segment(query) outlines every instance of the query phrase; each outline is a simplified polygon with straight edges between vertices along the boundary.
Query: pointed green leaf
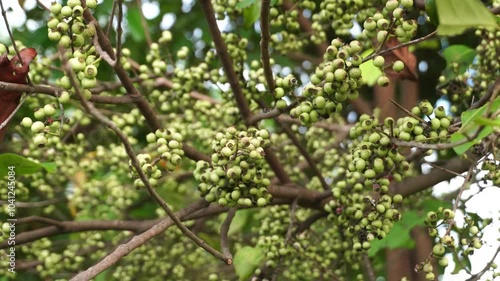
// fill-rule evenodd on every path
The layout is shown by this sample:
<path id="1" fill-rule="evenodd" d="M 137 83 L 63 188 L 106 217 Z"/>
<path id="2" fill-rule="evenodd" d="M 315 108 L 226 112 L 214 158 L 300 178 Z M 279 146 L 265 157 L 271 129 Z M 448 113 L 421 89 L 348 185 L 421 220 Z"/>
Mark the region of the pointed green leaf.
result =
<path id="1" fill-rule="evenodd" d="M 440 0 L 436 2 L 437 13 L 439 18 L 439 24 L 437 30 L 439 35 L 449 36 L 461 34 L 468 28 L 477 28 L 478 26 L 495 28 L 499 27 L 493 14 L 482 4 L 480 0 L 470 0 L 457 2 L 456 0 Z"/>
<path id="2" fill-rule="evenodd" d="M 15 171 L 16 175 L 31 174 L 35 173 L 44 168 L 42 165 L 26 158 L 20 155 L 9 153 L 5 153 L 0 155 L 0 179 L 8 174 L 8 167 L 13 166 Z"/>
<path id="3" fill-rule="evenodd" d="M 41 166 L 49 173 L 54 173 L 57 169 L 57 164 L 53 162 L 43 162 L 45 163 L 40 163 Z"/>
<path id="4" fill-rule="evenodd" d="M 236 252 L 233 260 L 234 264 L 235 271 L 241 281 L 246 280 L 251 276 L 258 267 L 264 258 L 264 252 L 261 248 L 257 247 L 252 247 L 246 246 L 241 248 Z"/>
<path id="5" fill-rule="evenodd" d="M 468 110 L 462 113 L 461 116 L 462 126 L 459 131 L 451 135 L 451 142 L 453 143 L 462 141 L 466 139 L 466 135 L 470 137 L 471 136 L 475 135 L 482 125 L 483 128 L 476 137 L 472 140 L 461 145 L 457 146 L 453 148 L 455 152 L 459 155 L 463 154 L 471 147 L 476 143 L 493 132 L 493 127 L 489 125 L 484 126 L 484 117 L 490 112 L 496 112 L 500 107 L 500 98 L 497 98 L 496 100 L 477 109 Z M 491 120 L 495 123 L 497 121 Z"/>

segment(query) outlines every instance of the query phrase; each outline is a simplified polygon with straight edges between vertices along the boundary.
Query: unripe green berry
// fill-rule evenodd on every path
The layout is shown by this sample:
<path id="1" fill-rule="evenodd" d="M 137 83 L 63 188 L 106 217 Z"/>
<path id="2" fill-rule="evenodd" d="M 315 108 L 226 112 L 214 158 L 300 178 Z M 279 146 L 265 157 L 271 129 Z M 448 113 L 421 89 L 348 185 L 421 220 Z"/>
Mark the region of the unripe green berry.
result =
<path id="1" fill-rule="evenodd" d="M 392 67 L 392 69 L 396 72 L 402 72 L 400 71 L 404 70 L 404 63 L 402 61 L 398 60 L 396 61 L 395 61 Z"/>
<path id="2" fill-rule="evenodd" d="M 33 133 L 37 133 L 43 130 L 45 127 L 44 123 L 40 121 L 35 121 L 31 126 L 31 130 Z"/>
<path id="3" fill-rule="evenodd" d="M 34 137 L 33 142 L 34 144 L 39 147 L 42 147 L 46 145 L 47 141 L 46 137 L 42 134 L 38 134 Z"/>
<path id="4" fill-rule="evenodd" d="M 479 228 L 476 226 L 471 226 L 469 229 L 469 233 L 473 235 L 475 235 L 479 232 Z"/>
<path id="5" fill-rule="evenodd" d="M 85 76 L 87 78 L 95 78 L 97 74 L 97 68 L 96 66 L 91 64 L 92 65 L 87 65 L 84 70 Z"/>
<path id="6" fill-rule="evenodd" d="M 385 61 L 384 57 L 380 56 L 376 56 L 373 60 L 373 62 L 374 66 L 379 67 L 383 67 L 385 62 Z"/>
<path id="7" fill-rule="evenodd" d="M 445 247 L 441 244 L 436 244 L 433 248 L 433 254 L 437 256 L 441 256 L 444 255 L 445 251 Z"/>
<path id="8" fill-rule="evenodd" d="M 389 85 L 390 83 L 389 77 L 381 75 L 383 76 L 380 76 L 377 80 L 377 84 L 382 87 L 385 87 Z"/>
<path id="9" fill-rule="evenodd" d="M 32 119 L 28 117 L 24 117 L 21 122 L 21 125 L 26 128 L 31 127 L 33 123 Z"/>
<path id="10" fill-rule="evenodd" d="M 45 115 L 48 116 L 52 116 L 56 113 L 56 109 L 50 104 L 48 104 L 44 106 L 43 110 Z"/>
<path id="11" fill-rule="evenodd" d="M 445 267 L 448 266 L 448 259 L 445 257 L 441 257 L 443 258 L 440 258 L 438 262 L 441 267 Z"/>

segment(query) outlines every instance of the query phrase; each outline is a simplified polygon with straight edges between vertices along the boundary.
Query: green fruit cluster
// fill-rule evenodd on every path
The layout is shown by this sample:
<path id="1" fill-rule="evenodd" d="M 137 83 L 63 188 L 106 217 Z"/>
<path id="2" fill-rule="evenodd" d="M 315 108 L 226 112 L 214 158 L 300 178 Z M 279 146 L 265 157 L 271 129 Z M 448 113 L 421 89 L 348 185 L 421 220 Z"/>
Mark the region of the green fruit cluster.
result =
<path id="1" fill-rule="evenodd" d="M 265 154 L 264 149 L 270 145 L 269 134 L 267 130 L 259 130 L 255 128 L 250 128 L 240 131 L 233 127 L 229 127 L 225 133 L 217 133 L 212 143 L 212 149 L 211 162 L 198 161 L 194 172 L 194 176 L 200 183 L 198 187 L 202 196 L 209 202 L 216 202 L 220 205 L 225 206 L 265 206 L 270 202 L 271 196 L 267 190 L 270 184 L 270 180 L 266 177 Z"/>
<path id="2" fill-rule="evenodd" d="M 67 50 L 68 64 L 76 74 L 82 91 L 85 98 L 89 99 L 91 94 L 88 89 L 95 87 L 97 83 L 96 77 L 98 72 L 97 70 L 100 61 L 95 51 L 95 47 L 91 45 L 92 38 L 95 34 L 95 26 L 86 23 L 83 17 L 84 9 L 80 0 L 70 0 L 64 6 L 57 2 L 53 2 L 50 8 L 51 14 L 51 19 L 47 22 L 48 30 L 48 36 L 50 40 L 58 42 L 59 45 Z M 58 82 L 59 86 L 67 90 L 72 89 L 72 85 L 68 76 L 63 76 Z M 86 0 L 86 8 L 95 8 L 98 2 L 94 0 Z"/>
<path id="3" fill-rule="evenodd" d="M 413 0 L 389 0 L 385 2 L 384 9 L 369 16 L 363 23 L 363 28 L 362 35 L 366 38 L 375 40 L 379 43 L 385 42 L 389 36 L 395 36 L 400 43 L 408 42 L 416 32 L 417 28 L 417 22 L 413 19 L 406 19 L 405 16 L 408 10 L 412 9 L 413 5 Z"/>
<path id="4" fill-rule="evenodd" d="M 157 186 L 158 181 L 162 176 L 161 166 L 163 166 L 166 171 L 174 171 L 181 161 L 185 151 L 182 150 L 182 144 L 183 138 L 181 134 L 171 130 L 164 130 L 160 129 L 155 131 L 155 133 L 149 133 L 146 137 L 147 143 L 156 144 L 156 149 L 155 153 L 160 157 L 156 159 L 152 159 L 151 154 L 147 153 L 142 153 L 137 155 L 137 158 L 142 169 L 148 178 L 150 183 L 153 187 Z M 139 179 L 136 171 L 129 160 L 129 173 L 130 177 L 135 178 L 134 184 L 137 188 L 144 187 L 144 183 Z"/>
<path id="5" fill-rule="evenodd" d="M 359 93 L 359 89 L 362 85 L 361 75 L 363 74 L 359 67 L 362 61 L 360 54 L 362 50 L 362 46 L 360 42 L 355 40 L 347 44 L 343 43 L 339 38 L 332 40 L 324 55 L 325 62 L 318 66 L 313 75 L 309 78 L 311 83 L 306 85 L 302 91 L 303 101 L 289 112 L 292 117 L 298 117 L 303 125 L 309 125 L 318 121 L 320 117 L 327 118 L 332 114 L 336 112 L 340 112 L 343 108 L 343 103 L 350 99 L 358 97 Z"/>

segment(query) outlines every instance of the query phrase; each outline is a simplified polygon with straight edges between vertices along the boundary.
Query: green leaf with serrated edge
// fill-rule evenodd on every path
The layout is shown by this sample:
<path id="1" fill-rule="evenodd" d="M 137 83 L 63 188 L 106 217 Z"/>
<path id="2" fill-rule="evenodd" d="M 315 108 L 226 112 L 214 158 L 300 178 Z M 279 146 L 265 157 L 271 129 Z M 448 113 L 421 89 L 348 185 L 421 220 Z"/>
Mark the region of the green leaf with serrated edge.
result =
<path id="1" fill-rule="evenodd" d="M 141 20 L 140 12 L 139 9 L 134 8 L 136 9 L 128 9 L 127 13 L 127 17 L 128 27 L 130 34 L 134 41 L 139 42 L 140 42 L 144 41 L 145 37 L 144 31 L 142 27 Z"/>
<path id="2" fill-rule="evenodd" d="M 440 1 L 435 1 L 439 20 L 437 31 L 439 35 L 449 36 L 461 34 L 468 28 L 477 28 L 478 26 L 494 28 L 498 28 L 499 27 L 493 14 L 482 4 L 480 0 L 470 0 L 457 2 L 456 0 L 438 0 Z"/>
<path id="3" fill-rule="evenodd" d="M 5 153 L 0 155 L 0 178 L 1 178 L 7 175 L 10 167 L 14 167 L 14 171 L 16 175 L 32 174 L 37 172 L 44 168 L 42 165 L 26 158 L 20 155 L 9 153 Z"/>
<path id="4" fill-rule="evenodd" d="M 264 250 L 258 247 L 252 247 L 246 246 L 237 250 L 234 256 L 233 260 L 235 271 L 238 276 L 240 281 L 247 280 L 254 272 L 258 267 L 264 258 Z"/>
<path id="5" fill-rule="evenodd" d="M 402 214 L 402 219 L 394 224 L 391 230 L 384 239 L 372 241 L 370 250 L 368 251 L 368 255 L 372 257 L 376 255 L 378 251 L 387 248 L 391 249 L 400 248 L 412 248 L 416 245 L 410 234 L 410 230 L 414 227 L 418 225 L 424 225 L 425 216 L 421 216 L 415 211 L 407 211 Z"/>
<path id="6" fill-rule="evenodd" d="M 362 79 L 367 85 L 372 86 L 376 83 L 377 79 L 382 75 L 382 71 L 377 67 L 374 66 L 372 60 L 370 60 L 361 64 L 359 67 L 362 72 Z M 368 49 L 361 54 L 361 57 L 365 58 L 366 57 L 373 53 L 373 49 Z"/>
<path id="7" fill-rule="evenodd" d="M 246 28 L 250 28 L 258 19 L 260 15 L 261 2 L 256 2 L 243 10 L 243 15 L 244 21 L 243 19 L 244 27 Z"/>
<path id="8" fill-rule="evenodd" d="M 254 4 L 260 0 L 243 0 L 241 1 L 236 4 L 236 8 L 238 8 L 242 9 L 246 8 L 251 5 Z"/>
<path id="9" fill-rule="evenodd" d="M 458 131 L 451 135 L 451 143 L 459 142 L 463 141 L 467 136 L 473 136 L 481 126 L 481 125 L 476 122 L 477 118 L 482 118 L 490 112 L 496 112 L 500 107 L 500 97 L 491 103 L 485 105 L 477 109 L 467 110 L 461 114 L 462 127 Z M 453 147 L 454 151 L 459 155 L 464 153 L 478 141 L 482 139 L 487 136 L 493 132 L 493 127 L 489 126 L 484 126 L 475 139 L 465 143 L 458 146 Z"/>

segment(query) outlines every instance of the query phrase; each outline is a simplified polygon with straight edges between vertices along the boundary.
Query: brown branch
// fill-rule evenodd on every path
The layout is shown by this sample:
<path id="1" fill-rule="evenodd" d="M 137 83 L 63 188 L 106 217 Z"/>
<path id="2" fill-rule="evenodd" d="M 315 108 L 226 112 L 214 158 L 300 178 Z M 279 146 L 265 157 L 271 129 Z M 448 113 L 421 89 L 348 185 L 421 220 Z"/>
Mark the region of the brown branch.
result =
<path id="1" fill-rule="evenodd" d="M 330 188 L 326 182 L 323 176 L 317 166 L 314 160 L 307 150 L 294 133 L 287 124 L 281 122 L 277 120 L 280 124 L 283 130 L 288 137 L 298 149 L 300 153 L 306 160 L 314 175 L 317 176 L 324 190 L 329 190 Z"/>
<path id="2" fill-rule="evenodd" d="M 2 16 L 3 17 L 6 28 L 13 47 L 21 65 L 22 67 L 24 64 L 24 63 L 21 57 L 19 50 L 15 41 L 12 33 L 10 27 L 6 12 L 3 5 L 3 1 L 1 0 L 0 1 L 0 5 Z"/>
<path id="3" fill-rule="evenodd" d="M 262 0 L 261 11 L 260 10 L 261 40 L 260 44 L 261 48 L 261 59 L 263 66 L 264 74 L 268 87 L 269 92 L 272 94 L 275 87 L 273 75 L 270 63 L 269 46 L 270 33 L 269 24 L 269 20 L 270 0 Z"/>
<path id="4" fill-rule="evenodd" d="M 120 64 L 121 66 L 122 46 L 121 39 L 123 32 L 122 26 L 123 16 L 123 0 L 114 0 L 117 4 L 118 10 L 117 20 L 116 37 L 116 49 L 115 47 L 116 58 L 115 60 L 116 64 Z M 140 11 L 140 6 L 139 9 Z"/>
<path id="5" fill-rule="evenodd" d="M 84 98 L 77 85 L 75 74 L 72 69 L 68 64 L 67 58 L 63 55 L 62 56 L 63 67 L 69 76 L 71 83 L 75 86 L 75 91 L 86 111 L 101 123 L 113 131 L 121 141 L 129 158 L 130 158 L 131 163 L 142 182 L 151 196 L 163 209 L 174 222 L 181 232 L 192 240 L 196 244 L 217 258 L 229 264 L 233 261 L 207 244 L 190 230 L 177 218 L 172 210 L 151 185 L 140 164 L 130 142 L 125 134 L 117 127 L 115 123 L 110 120 L 105 116 Z M 63 54 L 63 50 L 61 50 L 61 54 Z"/>
<path id="6" fill-rule="evenodd" d="M 111 253 L 96 264 L 84 271 L 78 274 L 71 279 L 73 281 L 88 281 L 116 263 L 120 259 L 127 255 L 134 250 L 153 238 L 162 233 L 168 228 L 174 224 L 174 221 L 170 218 L 166 218 L 143 233 L 136 236 L 126 243 L 119 246 Z M 175 213 L 175 218 L 182 219 L 188 215 L 206 207 L 206 201 L 200 200 Z"/>
<path id="7" fill-rule="evenodd" d="M 25 202 L 17 201 L 14 203 L 17 208 L 33 208 L 44 207 L 52 205 L 67 200 L 64 198 L 55 198 L 50 200 L 35 202 Z M 0 199 L 0 205 L 5 205 L 9 204 L 8 201 L 1 201 Z"/>
<path id="8" fill-rule="evenodd" d="M 215 15 L 212 4 L 210 0 L 200 0 L 203 12 L 207 21 L 208 25 L 218 56 L 222 63 L 225 74 L 233 92 L 234 97 L 243 119 L 246 125 L 249 126 L 248 119 L 252 114 L 248 104 L 243 93 L 243 91 L 233 66 L 233 63 L 229 55 L 216 21 Z M 264 151 L 266 160 L 275 174 L 282 183 L 290 183 L 291 181 L 288 174 L 285 170 L 282 164 L 270 148 L 266 148 Z"/>
<path id="9" fill-rule="evenodd" d="M 271 110 L 250 116 L 247 120 L 247 123 L 254 126 L 260 121 L 266 119 L 274 118 L 280 116 L 283 112 L 287 112 L 291 109 L 298 105 L 298 102 L 292 102 L 292 103 L 282 110 L 280 110 L 276 108 Z"/>
<path id="10" fill-rule="evenodd" d="M 482 275 L 483 275 L 490 269 L 492 264 L 494 263 L 496 258 L 500 252 L 500 247 L 498 247 L 494 255 L 491 259 L 481 271 L 473 275 L 468 279 L 465 281 L 476 281 L 480 279 Z"/>
<path id="11" fill-rule="evenodd" d="M 221 250 L 224 255 L 232 260 L 232 255 L 230 252 L 228 242 L 228 234 L 230 227 L 232 221 L 236 213 L 237 209 L 235 208 L 230 208 L 227 213 L 227 216 L 220 228 L 221 236 Z"/>
<path id="12" fill-rule="evenodd" d="M 29 224 L 35 222 L 47 224 L 50 226 L 48 226 L 33 230 L 19 233 L 16 234 L 16 245 L 22 245 L 45 237 L 49 237 L 62 234 L 69 233 L 89 231 L 105 231 L 109 230 L 124 231 L 131 231 L 137 233 L 142 232 L 153 224 L 153 220 L 137 221 L 103 220 L 73 221 L 59 221 L 44 217 L 32 216 L 18 219 L 17 223 L 18 225 L 25 224 Z M 0 249 L 5 249 L 9 247 L 8 241 L 3 241 L 0 245 Z"/>
<path id="13" fill-rule="evenodd" d="M 399 183 L 395 183 L 391 184 L 390 189 L 393 194 L 400 194 L 406 196 L 422 191 L 443 181 L 446 181 L 456 176 L 440 169 L 432 169 L 428 174 L 424 174 L 416 176 L 403 181 Z M 467 159 L 462 159 L 458 156 L 451 159 L 444 165 L 441 167 L 447 170 L 457 173 L 462 173 L 468 170 L 471 166 L 475 165 L 476 161 L 472 155 L 467 155 Z"/>
<path id="14" fill-rule="evenodd" d="M 369 281 L 375 281 L 376 279 L 375 273 L 371 262 L 367 254 L 363 254 L 363 264 L 365 271 L 367 277 Z"/>
<path id="15" fill-rule="evenodd" d="M 128 74 L 120 63 L 116 63 L 113 67 L 114 70 L 119 79 L 122 83 L 128 94 L 136 105 L 145 119 L 147 123 L 153 131 L 161 128 L 161 125 L 154 111 L 148 102 L 145 98 L 137 89 L 133 84 L 132 79 L 128 75 Z M 110 42 L 108 38 L 99 25 L 97 20 L 96 20 L 88 9 L 84 9 L 83 16 L 88 22 L 93 24 L 95 28 L 99 44 L 103 49 L 112 59 L 116 61 L 116 57 Z M 84 5 L 83 1 L 81 5 Z"/>
<path id="16" fill-rule="evenodd" d="M 368 61 L 372 59 L 376 56 L 384 54 L 403 47 L 419 43 L 428 39 L 436 35 L 438 31 L 433 31 L 427 35 L 395 46 L 388 48 L 389 49 L 380 50 L 364 58 L 362 62 L 364 62 Z M 383 46 L 383 44 L 380 45 Z"/>
<path id="17" fill-rule="evenodd" d="M 251 114 L 251 112 L 245 97 L 233 66 L 233 63 L 229 54 L 226 46 L 222 37 L 216 21 L 215 14 L 211 1 L 207 0 L 199 0 L 201 5 L 212 37 L 217 54 L 219 58 L 222 63 L 225 74 L 233 92 L 234 97 L 243 119 L 246 120 Z"/>

